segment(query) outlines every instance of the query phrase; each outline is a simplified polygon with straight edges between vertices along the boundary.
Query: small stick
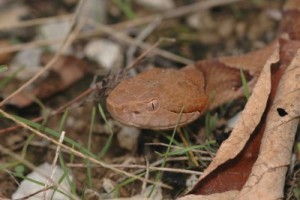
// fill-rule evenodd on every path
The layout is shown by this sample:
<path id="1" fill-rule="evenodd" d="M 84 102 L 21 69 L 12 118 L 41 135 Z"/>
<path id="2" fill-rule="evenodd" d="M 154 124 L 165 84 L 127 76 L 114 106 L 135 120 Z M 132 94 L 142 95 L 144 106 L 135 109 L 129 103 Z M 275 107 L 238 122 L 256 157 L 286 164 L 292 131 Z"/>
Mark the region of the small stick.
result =
<path id="1" fill-rule="evenodd" d="M 52 163 L 52 170 L 51 174 L 50 179 L 53 179 L 54 174 L 57 168 L 57 162 L 59 155 L 61 147 L 62 146 L 57 146 L 56 153 L 55 151 L 55 156 Z M 59 142 L 61 145 L 64 139 L 65 133 L 65 131 L 62 131 L 61 134 L 61 135 L 59 139 Z M 48 187 L 49 179 L 47 179 L 47 181 L 45 183 L 44 188 L 47 188 Z M 48 199 L 47 193 L 45 191 L 44 194 L 44 199 Z"/>
<path id="2" fill-rule="evenodd" d="M 182 141 L 184 146 L 187 148 L 189 147 L 189 145 L 185 137 L 184 136 L 182 131 L 181 128 L 178 128 L 177 131 L 178 132 L 180 137 Z M 194 151 L 189 150 L 188 152 L 190 156 L 192 161 L 195 165 L 197 167 L 199 167 L 199 164 L 193 152 Z"/>
<path id="3" fill-rule="evenodd" d="M 22 91 L 25 88 L 32 83 L 37 79 L 44 73 L 53 66 L 53 65 L 59 58 L 61 54 L 72 42 L 76 36 L 79 32 L 81 24 L 77 22 L 77 17 L 79 14 L 84 0 L 80 0 L 77 6 L 77 8 L 74 15 L 73 16 L 72 28 L 70 30 L 63 43 L 52 59 L 47 63 L 45 67 L 36 73 L 31 79 L 26 82 L 19 88 L 3 100 L 0 103 L 0 107 L 1 107 L 10 99 L 15 95 Z"/>
<path id="4" fill-rule="evenodd" d="M 141 31 L 140 31 L 139 35 L 135 38 L 136 41 L 141 42 L 147 38 L 156 28 L 162 21 L 162 17 L 157 17 L 156 19 L 149 24 Z M 137 49 L 137 45 L 132 44 L 129 48 L 126 54 L 127 58 L 127 65 L 132 62 L 134 54 L 135 53 Z"/>

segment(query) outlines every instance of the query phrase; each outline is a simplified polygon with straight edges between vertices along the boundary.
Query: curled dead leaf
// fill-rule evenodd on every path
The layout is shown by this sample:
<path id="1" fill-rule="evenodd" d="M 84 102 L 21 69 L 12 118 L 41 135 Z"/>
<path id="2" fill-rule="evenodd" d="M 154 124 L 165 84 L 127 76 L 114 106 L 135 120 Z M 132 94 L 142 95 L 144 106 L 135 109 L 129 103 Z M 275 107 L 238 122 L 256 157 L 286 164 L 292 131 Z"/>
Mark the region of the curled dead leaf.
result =
<path id="1" fill-rule="evenodd" d="M 238 196 L 238 199 L 279 199 L 283 198 L 283 190 L 285 181 L 285 177 L 290 161 L 295 135 L 299 121 L 300 111 L 300 79 L 299 81 L 300 73 L 300 50 L 299 48 L 291 63 L 287 68 L 282 76 L 271 108 L 268 114 L 265 131 L 261 143 L 259 156 L 254 165 L 251 173 L 244 187 Z M 278 108 L 284 110 L 285 115 L 278 114 Z"/>
<path id="2" fill-rule="evenodd" d="M 7 104 L 15 106 L 19 108 L 23 108 L 33 103 L 34 98 L 43 99 L 47 98 L 55 94 L 64 90 L 82 78 L 83 78 L 87 71 L 88 66 L 85 62 L 76 58 L 72 56 L 61 56 L 58 60 L 49 71 L 47 76 L 41 78 L 32 84 L 23 91 L 12 97 L 7 103 Z M 47 61 L 50 58 L 46 58 Z"/>
<path id="3" fill-rule="evenodd" d="M 224 192 L 231 190 L 240 190 L 246 181 L 251 171 L 251 168 L 256 159 L 256 156 L 258 152 L 257 148 L 257 144 L 253 145 L 246 145 L 251 135 L 258 125 L 265 110 L 271 89 L 271 65 L 279 61 L 279 51 L 278 44 L 273 53 L 267 61 L 254 88 L 251 96 L 244 110 L 241 115 L 241 117 L 236 126 L 227 140 L 223 142 L 217 153 L 215 158 L 200 178 L 198 182 L 190 193 L 193 194 L 210 194 Z M 189 195 L 188 195 L 181 199 L 186 199 Z M 258 140 L 258 148 L 259 146 L 259 138 Z M 224 193 L 225 197 L 228 194 Z"/>
<path id="4" fill-rule="evenodd" d="M 284 41 L 280 41 L 281 46 L 278 46 L 272 55 L 268 60 L 261 74 L 239 122 L 236 126 L 231 135 L 221 146 L 215 158 L 206 170 L 190 194 L 198 194 L 196 199 L 206 199 L 215 193 L 222 195 L 214 199 L 224 198 L 229 199 L 228 192 L 231 191 L 241 190 L 233 199 L 279 199 L 283 197 L 283 189 L 285 181 L 285 175 L 289 164 L 296 130 L 299 122 L 300 110 L 300 83 L 299 79 L 300 75 L 300 44 L 295 46 L 296 42 Z M 278 62 L 280 57 L 280 67 L 275 64 L 271 82 L 271 65 Z M 286 49 L 291 43 L 295 48 L 290 48 L 289 57 L 286 56 Z M 188 199 L 196 195 L 188 195 L 180 199 Z M 199 194 L 208 194 L 200 198 Z"/>

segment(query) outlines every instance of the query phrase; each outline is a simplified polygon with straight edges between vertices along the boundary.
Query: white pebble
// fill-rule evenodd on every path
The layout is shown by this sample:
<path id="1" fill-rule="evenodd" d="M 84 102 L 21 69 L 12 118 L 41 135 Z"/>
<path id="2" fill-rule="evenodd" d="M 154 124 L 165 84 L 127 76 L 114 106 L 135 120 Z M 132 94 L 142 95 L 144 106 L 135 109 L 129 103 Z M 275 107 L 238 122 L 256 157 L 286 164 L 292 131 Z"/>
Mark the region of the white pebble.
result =
<path id="1" fill-rule="evenodd" d="M 120 147 L 121 147 L 128 150 L 134 150 L 136 148 L 137 144 L 138 137 L 140 133 L 140 129 L 139 129 L 132 127 L 125 127 L 125 125 L 119 133 L 118 133 L 117 137 Z"/>
<path id="2" fill-rule="evenodd" d="M 47 24 L 42 25 L 40 28 L 40 33 L 39 38 L 42 39 L 53 40 L 60 39 L 64 39 L 67 35 L 71 27 L 71 25 L 70 21 L 64 21 L 60 22 Z M 54 44 L 49 46 L 50 49 L 55 52 L 59 50 L 61 45 L 62 44 Z M 65 54 L 69 54 L 71 53 L 71 49 L 70 48 L 63 52 Z"/>
<path id="3" fill-rule="evenodd" d="M 172 9 L 173 8 L 175 7 L 175 4 L 173 0 L 137 0 L 136 2 L 142 6 L 144 6 L 144 7 L 159 11 Z"/>
<path id="4" fill-rule="evenodd" d="M 84 50 L 86 56 L 90 59 L 94 60 L 101 66 L 108 70 L 112 69 L 113 68 L 120 68 L 123 62 L 123 54 L 121 46 L 114 42 L 106 39 L 103 39 L 99 40 L 93 40 L 89 42 L 86 46 Z"/>
<path id="5" fill-rule="evenodd" d="M 27 175 L 28 179 L 24 179 L 19 186 L 16 191 L 12 196 L 12 199 L 18 199 L 32 194 L 43 189 L 47 179 L 39 173 L 41 173 L 50 176 L 53 170 L 51 165 L 47 163 L 43 163 L 43 164 L 37 167 L 34 171 Z M 27 199 L 33 200 L 37 200 L 44 199 L 44 195 L 46 195 L 47 199 L 58 200 L 69 200 L 70 198 L 61 193 L 56 190 L 50 189 L 48 189 L 45 194 L 41 192 Z M 56 166 L 56 169 L 53 176 L 53 181 L 57 183 L 57 185 L 64 174 L 64 171 L 58 166 Z M 59 185 L 59 189 L 63 191 L 68 194 L 69 192 L 70 194 L 70 186 L 67 181 L 65 176 L 64 178 Z M 36 181 L 43 184 L 38 184 L 33 181 Z M 50 181 L 49 180 L 48 185 L 52 185 Z M 70 175 L 70 180 L 72 180 L 72 178 Z"/>
<path id="6" fill-rule="evenodd" d="M 199 177 L 195 175 L 191 175 L 186 181 L 186 184 L 187 190 L 191 190 L 195 185 L 198 181 L 199 179 Z"/>
<path id="7" fill-rule="evenodd" d="M 151 186 L 146 187 L 144 191 L 142 191 L 142 193 L 131 197 L 130 199 L 138 200 L 142 199 L 155 200 L 161 200 L 163 199 L 161 187 L 157 186 L 156 186 L 153 191 L 153 185 L 149 185 Z"/>
<path id="8" fill-rule="evenodd" d="M 40 61 L 42 52 L 42 50 L 37 48 L 30 48 L 21 51 L 17 53 L 12 62 L 8 72 L 6 73 L 12 74 L 10 73 L 17 71 L 19 68 L 23 67 L 21 73 L 17 73 L 16 77 L 21 80 L 27 80 L 30 78 L 41 69 L 40 65 Z"/>
<path id="9" fill-rule="evenodd" d="M 228 120 L 227 126 L 228 128 L 232 128 L 233 129 L 237 123 L 240 118 L 241 118 L 241 113 L 243 112 L 238 112 L 238 113 Z"/>

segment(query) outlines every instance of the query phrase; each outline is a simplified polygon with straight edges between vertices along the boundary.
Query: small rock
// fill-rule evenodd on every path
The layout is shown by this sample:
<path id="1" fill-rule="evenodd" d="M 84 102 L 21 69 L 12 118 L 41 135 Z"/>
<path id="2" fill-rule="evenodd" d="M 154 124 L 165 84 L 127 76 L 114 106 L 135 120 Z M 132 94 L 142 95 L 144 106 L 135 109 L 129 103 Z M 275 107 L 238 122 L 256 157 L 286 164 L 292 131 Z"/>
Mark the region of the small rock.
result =
<path id="1" fill-rule="evenodd" d="M 187 18 L 187 24 L 191 27 L 199 30 L 203 30 L 208 31 L 215 30 L 217 27 L 217 22 L 213 18 L 210 12 L 209 11 L 205 11 L 205 12 L 196 13 L 191 15 Z"/>
<path id="2" fill-rule="evenodd" d="M 113 180 L 107 178 L 103 178 L 102 187 L 104 190 L 104 192 L 102 193 L 98 193 L 97 196 L 97 198 L 95 194 L 93 195 L 96 197 L 92 199 L 114 199 L 114 195 L 115 195 L 113 191 L 114 191 L 116 183 L 112 181 Z"/>
<path id="3" fill-rule="evenodd" d="M 266 12 L 269 17 L 270 15 L 270 18 L 275 19 L 273 20 L 280 21 L 282 18 L 282 14 L 281 10 L 277 9 L 267 9 Z"/>
<path id="4" fill-rule="evenodd" d="M 226 38 L 232 35 L 233 32 L 235 27 L 235 21 L 231 18 L 226 18 L 228 19 L 223 19 L 222 21 L 222 25 L 218 27 L 218 33 L 222 38 Z"/>
<path id="5" fill-rule="evenodd" d="M 105 23 L 106 21 L 106 11 L 108 10 L 107 5 L 108 0 L 88 0 L 90 1 L 86 1 L 82 9 L 80 16 L 82 18 L 92 19 L 100 23 Z M 71 0 L 67 0 L 69 1 Z M 76 0 L 75 2 L 77 2 Z M 98 6 L 95 6 L 96 5 Z"/>
<path id="6" fill-rule="evenodd" d="M 34 67 L 38 67 L 36 66 L 40 65 L 41 60 L 41 56 L 42 52 L 41 49 L 36 48 L 32 48 L 30 49 L 26 49 L 18 53 L 15 57 L 13 63 L 15 64 L 22 65 L 27 68 Z"/>
<path id="7" fill-rule="evenodd" d="M 188 191 L 192 189 L 198 181 L 199 179 L 200 178 L 195 175 L 191 175 L 186 181 L 186 186 Z"/>
<path id="8" fill-rule="evenodd" d="M 120 132 L 119 132 L 117 136 L 120 147 L 121 147 L 128 150 L 134 150 L 136 148 L 137 144 L 138 137 L 140 133 L 140 130 L 136 128 L 132 127 L 126 127 L 124 126 Z"/>
<path id="9" fill-rule="evenodd" d="M 40 33 L 39 38 L 50 40 L 61 39 L 66 37 L 71 27 L 71 22 L 69 21 L 62 21 L 61 22 L 51 23 L 49 24 L 45 24 L 40 27 Z M 61 45 L 62 44 L 53 44 L 55 45 L 50 45 L 49 48 L 54 52 L 58 51 Z M 65 54 L 69 54 L 71 53 L 71 49 L 70 48 L 63 52 Z"/>
<path id="10" fill-rule="evenodd" d="M 88 188 L 84 190 L 84 195 L 83 199 L 86 200 L 93 200 L 108 199 L 106 198 L 102 198 L 101 194 L 98 193 L 98 192 Z M 113 198 L 112 194 L 111 197 L 112 198 Z"/>
<path id="11" fill-rule="evenodd" d="M 221 39 L 218 34 L 214 32 L 204 31 L 203 32 L 199 32 L 198 35 L 197 39 L 198 39 L 200 43 L 201 41 L 201 45 L 202 44 L 210 45 L 218 43 L 220 40 Z"/>
<path id="12" fill-rule="evenodd" d="M 52 171 L 53 170 L 51 165 L 47 163 L 44 163 L 36 168 L 36 171 L 34 171 L 27 175 L 28 179 L 24 179 L 19 186 L 16 192 L 12 195 L 12 199 L 17 199 L 25 197 L 43 189 L 47 179 L 40 174 L 41 173 L 45 174 L 50 176 Z M 67 180 L 66 181 L 66 176 L 62 181 L 60 180 L 64 175 L 64 170 L 57 166 L 53 177 L 53 181 L 55 181 L 59 186 L 58 190 L 59 189 L 67 193 L 68 194 L 71 190 Z M 46 191 L 46 195 L 47 199 L 60 200 L 69 200 L 69 197 L 68 197 L 54 189 L 50 189 Z M 37 200 L 44 199 L 44 192 L 37 193 L 39 194 L 34 195 L 29 198 L 31 200 Z M 39 184 L 33 181 L 37 181 L 43 185 Z M 70 180 L 72 180 L 72 178 L 70 175 Z M 52 185 L 50 181 L 49 184 L 51 184 Z"/>
<path id="13" fill-rule="evenodd" d="M 103 181 L 103 189 L 104 189 L 106 193 L 110 193 L 113 192 L 113 191 L 115 187 L 115 183 L 110 179 L 104 178 Z"/>
<path id="14" fill-rule="evenodd" d="M 137 0 L 136 3 L 137 3 L 144 7 L 154 10 L 158 11 L 167 10 L 171 9 L 175 7 L 175 4 L 173 0 L 162 0 L 164 1 L 160 0 Z"/>
<path id="15" fill-rule="evenodd" d="M 21 73 L 17 73 L 16 77 L 21 80 L 27 80 L 32 77 L 35 73 L 41 69 L 39 66 L 40 66 L 42 50 L 37 48 L 30 48 L 26 49 L 17 53 L 12 62 L 11 66 L 9 67 L 9 71 L 8 73 L 14 72 L 15 71 L 22 67 L 23 67 Z"/>
<path id="16" fill-rule="evenodd" d="M 238 22 L 235 27 L 235 33 L 236 33 L 238 38 L 241 39 L 245 37 L 246 31 L 246 23 L 244 22 Z"/>
<path id="17" fill-rule="evenodd" d="M 237 123 L 240 118 L 241 118 L 241 113 L 243 112 L 239 112 L 236 114 L 228 120 L 227 125 L 227 127 L 233 129 Z"/>
<path id="18" fill-rule="evenodd" d="M 270 32 L 273 32 L 268 30 L 272 30 L 274 22 L 274 21 L 269 18 L 264 12 L 262 12 L 257 14 L 257 20 L 253 21 L 250 25 L 247 32 L 247 37 L 253 42 L 261 39 L 259 39 L 263 34 L 267 34 L 265 37 L 269 34 L 268 39 L 273 39 L 274 37 L 273 33 Z"/>
<path id="19" fill-rule="evenodd" d="M 93 40 L 89 42 L 86 46 L 84 50 L 86 56 L 90 59 L 94 60 L 100 65 L 105 68 L 105 69 L 110 70 L 113 68 L 120 68 L 123 62 L 123 54 L 121 46 L 116 43 L 109 40 L 103 39 L 99 40 Z"/>
<path id="20" fill-rule="evenodd" d="M 151 185 L 147 187 L 146 187 L 144 191 L 142 191 L 142 193 L 138 195 L 136 195 L 130 198 L 131 199 L 137 200 L 140 199 L 157 200 L 161 200 L 163 199 L 161 187 L 158 186 L 154 188 L 154 189 L 153 191 L 153 186 Z"/>

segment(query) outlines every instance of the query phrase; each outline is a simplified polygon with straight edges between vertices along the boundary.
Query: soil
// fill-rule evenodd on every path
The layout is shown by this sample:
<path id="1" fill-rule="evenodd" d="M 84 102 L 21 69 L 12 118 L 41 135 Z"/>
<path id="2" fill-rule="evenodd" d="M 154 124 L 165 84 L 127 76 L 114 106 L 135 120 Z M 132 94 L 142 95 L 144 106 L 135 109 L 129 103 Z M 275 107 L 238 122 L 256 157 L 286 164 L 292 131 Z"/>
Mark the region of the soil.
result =
<path id="1" fill-rule="evenodd" d="M 276 17 L 283 4 L 283 0 L 273 1 L 253 1 L 255 0 L 217 7 L 207 11 L 202 11 L 193 16 L 196 24 L 190 25 L 191 15 L 163 21 L 147 38 L 145 42 L 152 44 L 162 37 L 176 38 L 176 43 L 161 43 L 160 48 L 190 59 L 195 60 L 237 54 L 242 54 L 263 47 L 276 37 L 279 21 Z M 81 59 L 89 65 L 88 73 L 80 80 L 56 94 L 42 100 L 43 106 L 36 104 L 20 109 L 12 106 L 4 107 L 7 112 L 16 114 L 27 119 L 33 119 L 39 115 L 47 116 L 47 112 L 54 110 L 72 100 L 91 85 L 94 75 L 99 75 L 98 80 L 104 78 L 103 74 L 108 73 L 105 69 L 95 62 L 85 57 L 83 52 L 86 44 L 93 39 L 105 38 L 118 42 L 123 48 L 125 54 L 129 46 L 108 35 L 92 36 L 72 43 L 73 51 L 71 55 Z M 127 148 L 121 147 L 117 137 L 124 127 L 112 119 L 105 110 L 108 121 L 112 128 L 114 135 L 108 151 L 101 160 L 108 164 L 139 165 L 145 166 L 147 162 L 153 163 L 163 158 L 158 154 L 166 152 L 166 147 L 159 145 L 149 145 L 149 143 L 162 144 L 169 144 L 167 137 L 173 132 L 160 133 L 149 130 L 141 130 L 140 134 L 134 145 Z M 196 167 L 186 154 L 174 157 L 186 157 L 181 160 L 175 160 L 167 163 L 165 167 L 179 169 L 190 169 L 196 171 L 202 171 L 206 168 L 221 142 L 228 137 L 228 133 L 224 128 L 229 118 L 244 106 L 246 99 L 240 99 L 221 108 L 211 111 L 212 116 L 218 116 L 218 122 L 210 135 L 205 133 L 205 117 L 201 118 L 187 127 L 189 141 L 195 145 L 214 140 L 219 142 L 212 145 L 200 156 L 208 159 L 201 162 L 201 167 Z M 44 162 L 52 163 L 57 146 L 35 135 L 28 130 L 21 128 L 10 131 L 6 129 L 16 125 L 2 117 L 0 121 L 1 133 L 0 144 L 4 146 L 16 154 L 21 155 L 26 147 L 26 153 L 23 159 L 37 166 Z M 105 190 L 105 180 L 109 180 L 116 186 L 129 178 L 98 166 L 91 167 L 91 185 L 87 177 L 87 160 L 77 157 L 73 159 L 70 153 L 63 151 L 61 155 L 65 163 L 73 173 L 77 196 L 87 199 L 96 199 L 100 197 L 112 197 Z M 73 104 L 68 111 L 68 115 L 64 128 L 67 136 L 87 149 L 93 108 L 99 102 L 103 103 L 105 99 L 100 99 L 93 94 L 91 98 L 87 96 L 81 104 Z M 21 24 L 27 20 L 70 14 L 74 11 L 77 1 L 67 0 L 44 1 L 30 0 L 24 0 L 15 5 L 29 10 L 22 18 Z M 16 189 L 22 178 L 15 176 L 16 167 L 25 164 L 19 160 L 1 152 L 0 157 L 1 166 L 11 164 L 0 171 L 0 198 L 9 198 Z M 173 189 L 163 189 L 163 198 L 174 198 L 184 192 L 186 188 L 185 181 L 191 176 L 178 172 L 174 173 L 164 172 L 161 180 L 165 183 L 171 185 Z M 97 111 L 92 136 L 91 152 L 98 155 L 107 143 L 110 135 L 104 121 Z M 11 30 L 0 30 L 0 39 L 8 41 L 13 40 L 21 44 L 34 41 L 40 27 L 34 26 L 30 28 L 15 28 Z M 295 148 L 294 170 L 289 172 L 287 177 L 285 194 L 288 199 L 296 198 L 295 191 L 300 191 L 300 157 L 299 148 Z M 137 67 L 136 72 L 142 71 L 153 66 L 181 68 L 183 64 L 157 56 L 150 55 Z M 108 1 L 106 12 L 106 19 L 108 25 L 129 20 L 127 16 L 112 1 Z M 135 180 L 119 188 L 117 197 L 131 197 L 137 194 L 141 193 L 142 185 L 140 181 Z M 41 131 L 46 127 L 59 131 L 63 114 L 48 117 L 42 122 Z M 133 0 L 132 9 L 138 18 L 159 12 L 137 4 Z M 8 95 L 25 82 L 16 78 L 9 83 L 9 87 L 2 89 Z M 132 36 L 136 36 L 146 26 L 137 26 L 121 30 L 129 33 Z M 9 66 L 16 54 L 16 52 L 7 55 L 4 62 Z M 197 1 L 187 0 L 185 1 L 175 1 L 177 6 L 183 6 Z M 138 173 L 138 169 L 122 168 L 130 173 Z M 299 130 L 295 145 L 300 143 L 300 135 Z M 30 172 L 29 168 L 25 166 L 24 175 Z M 40 47 L 44 52 L 48 51 L 47 47 Z M 181 142 L 180 137 L 176 135 L 175 140 Z M 155 177 L 157 173 L 150 173 L 151 178 Z M 138 49 L 135 56 L 139 55 L 142 51 Z M 197 17 L 202 19 L 197 21 Z"/>

